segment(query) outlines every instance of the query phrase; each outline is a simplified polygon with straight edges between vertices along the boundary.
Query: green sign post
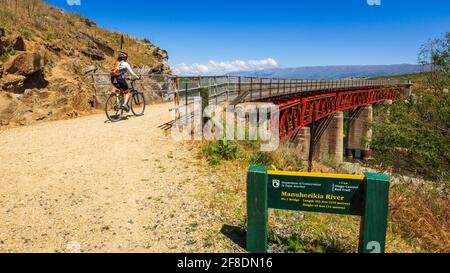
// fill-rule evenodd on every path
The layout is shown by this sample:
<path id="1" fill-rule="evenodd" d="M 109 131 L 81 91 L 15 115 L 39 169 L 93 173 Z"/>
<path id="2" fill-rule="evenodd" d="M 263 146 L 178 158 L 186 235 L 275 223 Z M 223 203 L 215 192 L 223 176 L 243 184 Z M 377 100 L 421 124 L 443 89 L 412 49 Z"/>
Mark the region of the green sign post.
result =
<path id="1" fill-rule="evenodd" d="M 253 166 L 249 168 L 247 180 L 247 211 L 248 217 L 247 240 L 247 250 L 252 253 L 266 253 L 268 242 L 268 208 L 289 210 L 361 216 L 361 225 L 359 253 L 384 253 L 387 225 L 388 209 L 389 177 L 383 174 L 367 173 L 363 175 L 353 175 L 310 173 L 271 171 L 264 167 Z"/>

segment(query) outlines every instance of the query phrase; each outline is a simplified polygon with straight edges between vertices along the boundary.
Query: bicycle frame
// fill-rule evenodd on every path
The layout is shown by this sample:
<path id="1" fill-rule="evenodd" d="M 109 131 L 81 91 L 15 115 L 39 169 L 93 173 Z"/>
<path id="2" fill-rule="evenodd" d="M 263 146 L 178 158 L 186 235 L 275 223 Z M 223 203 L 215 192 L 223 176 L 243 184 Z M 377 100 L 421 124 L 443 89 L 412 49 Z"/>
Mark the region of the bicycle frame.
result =
<path id="1" fill-rule="evenodd" d="M 123 104 L 124 100 L 124 92 L 121 90 L 120 89 L 118 93 L 116 88 L 115 96 L 116 94 L 116 103 L 117 103 L 121 106 Z M 137 91 L 135 90 L 135 86 L 134 84 L 136 80 L 130 80 L 131 85 L 130 92 L 131 96 L 130 99 Z"/>

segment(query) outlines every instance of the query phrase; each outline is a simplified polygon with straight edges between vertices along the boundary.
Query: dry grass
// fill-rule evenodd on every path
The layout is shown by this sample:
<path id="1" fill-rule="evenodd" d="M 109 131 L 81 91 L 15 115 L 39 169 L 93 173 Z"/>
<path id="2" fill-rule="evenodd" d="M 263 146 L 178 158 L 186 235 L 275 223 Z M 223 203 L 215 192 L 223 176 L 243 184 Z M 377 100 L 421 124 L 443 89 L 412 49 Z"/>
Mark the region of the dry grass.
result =
<path id="1" fill-rule="evenodd" d="M 421 248 L 419 251 L 436 252 L 450 252 L 450 198 L 446 190 L 437 190 L 433 187 L 429 185 L 413 185 L 409 184 L 398 187 L 394 187 L 391 191 L 390 202 L 390 220 L 393 224 L 394 231 Z"/>

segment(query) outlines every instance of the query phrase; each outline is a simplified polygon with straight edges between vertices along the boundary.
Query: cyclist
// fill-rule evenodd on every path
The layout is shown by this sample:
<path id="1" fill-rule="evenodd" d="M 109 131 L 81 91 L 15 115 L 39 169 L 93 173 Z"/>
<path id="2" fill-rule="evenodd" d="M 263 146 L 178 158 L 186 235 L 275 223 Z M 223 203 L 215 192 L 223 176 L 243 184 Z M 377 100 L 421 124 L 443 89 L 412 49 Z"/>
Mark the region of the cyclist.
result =
<path id="1" fill-rule="evenodd" d="M 140 80 L 141 79 L 132 69 L 130 65 L 127 61 L 128 61 L 128 53 L 125 51 L 119 51 L 118 60 L 114 63 L 111 74 L 111 81 L 114 86 L 118 89 L 124 92 L 124 101 L 122 107 L 126 112 L 130 111 L 128 104 L 130 97 L 130 90 L 128 84 L 126 80 L 126 73 L 128 72 L 133 75 L 136 79 Z"/>

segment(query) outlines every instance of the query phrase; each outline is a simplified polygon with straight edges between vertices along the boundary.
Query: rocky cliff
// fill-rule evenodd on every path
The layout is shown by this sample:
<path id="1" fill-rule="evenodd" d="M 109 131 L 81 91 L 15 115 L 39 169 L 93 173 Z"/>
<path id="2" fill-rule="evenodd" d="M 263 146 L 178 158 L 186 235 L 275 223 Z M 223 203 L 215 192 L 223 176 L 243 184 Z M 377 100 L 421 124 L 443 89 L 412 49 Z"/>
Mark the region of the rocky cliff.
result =
<path id="1" fill-rule="evenodd" d="M 92 72 L 107 72 L 116 57 L 122 34 L 109 31 L 98 26 L 88 19 L 75 14 L 66 13 L 39 0 L 24 0 L 20 1 L 0 0 L 0 126 L 15 125 L 24 125 L 44 120 L 52 120 L 78 116 L 90 112 L 91 90 L 85 79 L 86 74 Z M 149 73 L 171 73 L 168 63 L 168 55 L 166 51 L 156 46 L 146 39 L 141 40 L 125 35 L 124 47 L 130 54 L 130 62 L 142 70 Z"/>

